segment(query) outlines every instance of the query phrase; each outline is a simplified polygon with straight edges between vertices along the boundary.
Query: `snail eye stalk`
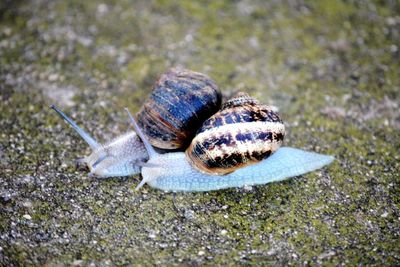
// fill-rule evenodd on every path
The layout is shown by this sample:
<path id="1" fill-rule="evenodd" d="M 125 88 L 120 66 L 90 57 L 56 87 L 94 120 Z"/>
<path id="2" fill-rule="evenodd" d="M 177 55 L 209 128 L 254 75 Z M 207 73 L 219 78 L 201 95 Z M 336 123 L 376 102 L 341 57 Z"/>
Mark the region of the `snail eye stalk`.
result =
<path id="1" fill-rule="evenodd" d="M 93 150 L 95 150 L 101 147 L 101 145 L 85 131 L 81 128 L 70 118 L 53 104 L 49 107 L 58 113 L 57 114 L 69 124 L 88 144 L 92 149 Z"/>
<path id="2" fill-rule="evenodd" d="M 144 144 L 149 156 L 149 158 L 153 158 L 158 154 L 151 145 L 147 138 L 142 131 L 138 125 L 136 121 L 129 111 L 128 108 L 124 108 L 126 112 L 127 112 L 130 119 L 133 127 L 135 131 L 142 141 L 143 143 Z"/>

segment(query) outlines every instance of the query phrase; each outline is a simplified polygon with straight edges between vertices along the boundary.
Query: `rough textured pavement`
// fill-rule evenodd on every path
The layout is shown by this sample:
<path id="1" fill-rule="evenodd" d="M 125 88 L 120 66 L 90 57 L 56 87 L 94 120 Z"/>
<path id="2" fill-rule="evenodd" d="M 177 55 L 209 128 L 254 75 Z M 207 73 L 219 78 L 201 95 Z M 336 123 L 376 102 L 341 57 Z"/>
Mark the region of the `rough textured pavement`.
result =
<path id="1" fill-rule="evenodd" d="M 258 264 L 281 265 L 400 265 L 400 193 L 399 189 L 400 109 L 399 47 L 400 43 L 400 6 L 398 1 L 245 1 L 215 1 L 184 3 L 177 1 L 18 1 L 4 0 L 0 5 L 0 265 L 100 266 L 117 265 L 252 265 Z M 47 107 L 54 102 L 99 140 L 108 141 L 129 128 L 123 106 L 137 112 L 159 74 L 173 66 L 181 66 L 207 74 L 215 80 L 227 97 L 240 89 L 279 109 L 288 129 L 285 145 L 336 156 L 336 161 L 328 168 L 283 182 L 260 186 L 203 193 L 165 193 L 146 186 L 138 192 L 134 191 L 140 177 L 131 177 L 102 180 L 88 177 L 86 169 L 76 166 L 76 159 L 90 153 L 85 143 Z"/>

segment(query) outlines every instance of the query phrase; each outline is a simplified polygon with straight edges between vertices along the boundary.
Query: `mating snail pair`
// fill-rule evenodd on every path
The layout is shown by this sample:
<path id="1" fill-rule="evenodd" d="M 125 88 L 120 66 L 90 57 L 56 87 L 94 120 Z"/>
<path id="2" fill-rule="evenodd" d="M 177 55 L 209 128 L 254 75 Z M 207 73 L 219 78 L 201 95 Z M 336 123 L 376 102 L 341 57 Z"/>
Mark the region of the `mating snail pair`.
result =
<path id="1" fill-rule="evenodd" d="M 205 75 L 193 71 L 178 69 L 171 69 L 162 75 L 155 85 L 152 93 L 137 114 L 138 124 L 127 109 L 135 130 L 119 137 L 107 144 L 101 145 L 61 111 L 53 105 L 53 109 L 75 129 L 93 150 L 92 154 L 82 160 L 91 170 L 90 174 L 99 177 L 127 176 L 141 173 L 143 178 L 137 189 L 146 183 L 153 187 L 168 191 L 205 191 L 250 185 L 264 184 L 303 174 L 320 168 L 332 162 L 334 157 L 287 147 L 280 148 L 285 134 L 284 124 L 277 113 L 269 106 L 263 105 L 245 93 L 240 93 L 221 106 L 221 94 L 215 83 Z M 153 146 L 164 152 L 156 152 Z"/>

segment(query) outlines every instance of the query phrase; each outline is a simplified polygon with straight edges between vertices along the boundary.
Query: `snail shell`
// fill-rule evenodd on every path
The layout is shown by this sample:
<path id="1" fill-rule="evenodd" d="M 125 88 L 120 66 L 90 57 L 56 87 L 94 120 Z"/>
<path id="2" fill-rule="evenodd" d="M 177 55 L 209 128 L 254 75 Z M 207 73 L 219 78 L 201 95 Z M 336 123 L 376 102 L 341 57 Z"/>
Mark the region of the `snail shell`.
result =
<path id="1" fill-rule="evenodd" d="M 195 166 L 200 171 L 211 174 L 224 175 L 242 167 L 256 163 L 266 158 L 279 148 L 282 142 L 285 131 L 283 123 L 278 114 L 268 106 L 260 104 L 257 100 L 244 93 L 239 93 L 234 97 L 226 102 L 219 111 L 221 100 L 221 94 L 218 88 L 210 78 L 202 74 L 188 70 L 180 69 L 172 69 L 161 75 L 150 96 L 145 102 L 137 115 L 139 126 L 151 144 L 155 147 L 163 149 L 183 149 L 190 145 L 186 152 L 189 162 Z"/>
<path id="2" fill-rule="evenodd" d="M 234 97 L 226 102 L 218 112 L 205 121 L 196 134 L 189 147 L 185 152 L 190 162 L 199 170 L 205 173 L 220 175 L 224 175 L 232 172 L 239 168 L 256 163 L 267 158 L 281 146 L 285 133 L 285 127 L 279 115 L 269 106 L 260 104 L 257 100 L 244 93 L 240 92 Z"/>
<path id="3" fill-rule="evenodd" d="M 221 102 L 221 94 L 216 84 L 210 78 L 203 74 L 183 69 L 172 69 L 161 75 L 156 83 L 150 96 L 145 102 L 137 115 L 138 123 L 142 130 L 153 146 L 163 149 L 173 149 L 186 148 L 189 144 L 199 126 L 205 120 L 216 112 L 220 108 Z"/>

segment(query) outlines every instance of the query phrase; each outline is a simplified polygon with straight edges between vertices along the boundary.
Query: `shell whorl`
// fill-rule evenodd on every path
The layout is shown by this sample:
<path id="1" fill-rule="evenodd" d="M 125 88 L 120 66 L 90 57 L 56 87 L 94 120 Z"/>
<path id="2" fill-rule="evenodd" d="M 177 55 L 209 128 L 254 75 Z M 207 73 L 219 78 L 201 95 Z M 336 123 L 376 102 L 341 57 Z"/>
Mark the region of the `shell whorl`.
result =
<path id="1" fill-rule="evenodd" d="M 142 107 L 137 116 L 139 125 L 153 146 L 164 149 L 178 149 L 187 147 L 202 122 L 211 116 L 220 108 L 221 102 L 221 94 L 216 84 L 210 78 L 203 74 L 183 69 L 172 69 L 161 75 L 160 79 L 155 83 L 153 91 L 148 99 Z"/>
<path id="2" fill-rule="evenodd" d="M 215 114 L 205 121 L 195 136 L 186 152 L 189 161 L 202 172 L 213 174 L 222 175 L 232 172 L 239 168 L 256 163 L 268 157 L 281 146 L 285 133 L 284 125 L 278 114 L 269 106 L 260 104 L 257 100 L 244 93 L 239 93 L 223 105 L 220 111 Z"/>

